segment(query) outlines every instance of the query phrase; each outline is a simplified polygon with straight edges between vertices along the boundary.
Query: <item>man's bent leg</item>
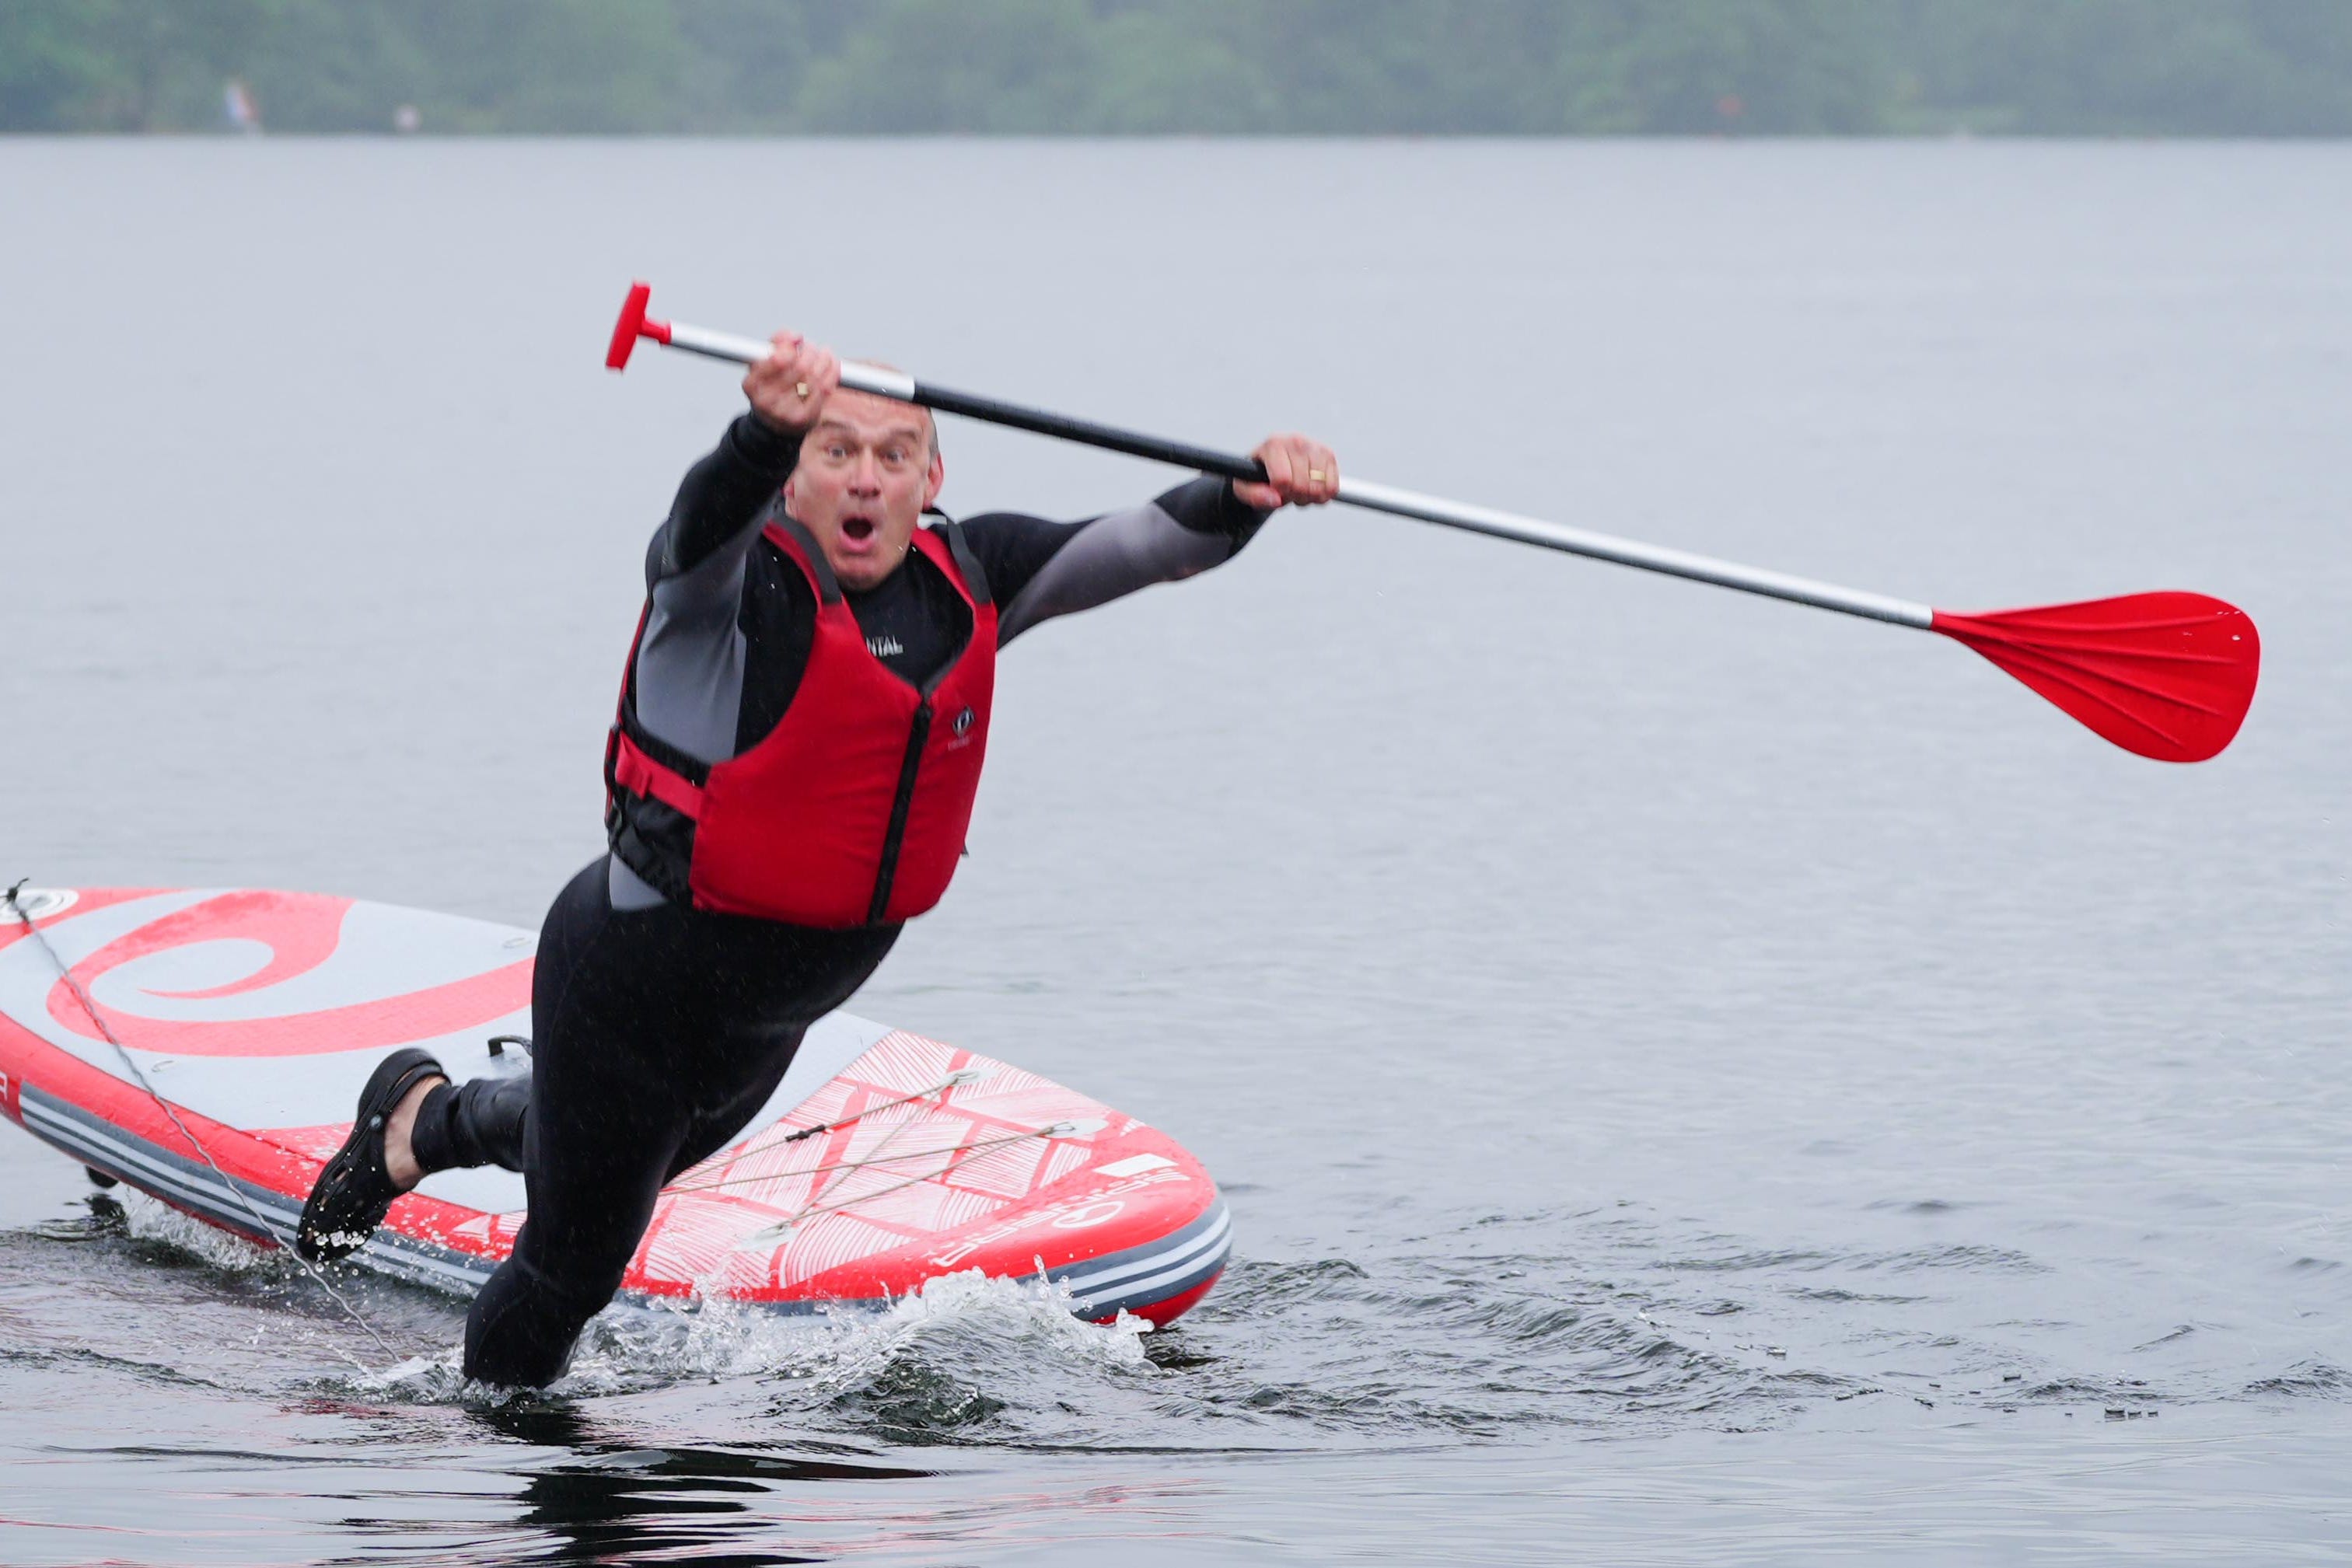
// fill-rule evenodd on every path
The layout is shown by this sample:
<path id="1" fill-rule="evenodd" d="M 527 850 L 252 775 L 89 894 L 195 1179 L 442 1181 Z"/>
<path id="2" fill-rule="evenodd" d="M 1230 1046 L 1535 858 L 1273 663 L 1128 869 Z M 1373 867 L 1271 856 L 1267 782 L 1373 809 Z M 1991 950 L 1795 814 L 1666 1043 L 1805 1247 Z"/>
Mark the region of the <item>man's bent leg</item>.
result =
<path id="1" fill-rule="evenodd" d="M 465 1364 L 467 1375 L 505 1385 L 542 1385 L 562 1373 L 581 1329 L 614 1294 L 652 1214 L 691 1113 L 612 1023 L 644 1028 L 633 1008 L 585 1009 L 573 1006 L 561 1010 L 530 1080 L 530 1113 L 513 1121 L 524 1136 L 518 1161 L 527 1176 L 528 1214 L 510 1257 L 479 1293 L 468 1315 Z M 575 1003 L 601 988 L 593 979 L 574 992 Z"/>
<path id="2" fill-rule="evenodd" d="M 615 915 L 609 903 L 603 863 L 597 862 L 558 898 L 543 933 L 533 1000 L 533 1069 L 528 1079 L 498 1081 L 468 1100 L 462 1090 L 447 1104 L 451 1153 L 482 1153 L 525 1172 L 529 1211 L 511 1256 L 479 1293 L 468 1315 L 465 1366 L 467 1375 L 503 1385 L 540 1385 L 561 1375 L 582 1328 L 616 1292 L 692 1115 L 677 1062 L 692 1060 L 709 1024 L 700 999 L 709 984 L 693 961 L 690 915 L 667 907 Z"/>
<path id="3" fill-rule="evenodd" d="M 617 1291 L 663 1186 L 682 1171 L 706 1159 L 739 1134 L 774 1092 L 804 1032 L 797 1029 L 777 1038 L 766 1064 L 719 1107 L 695 1110 L 685 1122 L 683 1140 L 670 1147 L 653 1180 L 631 1182 L 624 1202 L 608 1155 L 590 1194 L 557 1196 L 560 1165 L 533 1153 L 530 1216 L 519 1235 L 512 1256 L 480 1292 L 468 1317 L 465 1375 L 499 1384 L 541 1385 L 561 1375 L 581 1332 Z M 582 1209 L 594 1217 L 583 1226 Z"/>
<path id="4" fill-rule="evenodd" d="M 617 1291 L 667 1178 L 733 1138 L 772 1094 L 811 1020 L 843 1002 L 882 960 L 898 928 L 824 933 L 667 906 L 614 914 L 600 893 L 592 937 L 579 946 L 560 996 L 535 996 L 536 1041 L 529 1116 L 519 1118 L 530 1210 L 511 1257 L 479 1294 L 468 1319 L 465 1368 L 469 1376 L 503 1384 L 542 1385 L 562 1374 L 579 1333 Z"/>

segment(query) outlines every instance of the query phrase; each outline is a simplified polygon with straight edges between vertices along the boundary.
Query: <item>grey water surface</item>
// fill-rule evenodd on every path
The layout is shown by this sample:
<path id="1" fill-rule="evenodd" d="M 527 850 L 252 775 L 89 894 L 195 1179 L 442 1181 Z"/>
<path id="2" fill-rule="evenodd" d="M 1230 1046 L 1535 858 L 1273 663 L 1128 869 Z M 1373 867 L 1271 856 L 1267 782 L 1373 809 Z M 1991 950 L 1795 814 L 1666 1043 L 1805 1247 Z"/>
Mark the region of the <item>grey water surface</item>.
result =
<path id="1" fill-rule="evenodd" d="M 1351 473 L 1965 610 L 2185 586 L 2244 604 L 2264 636 L 2264 685 L 2235 747 L 2188 769 L 2129 758 L 1941 640 L 1361 513 L 1283 517 L 1229 569 L 1043 630 L 1010 653 L 968 869 L 862 996 L 857 1010 L 1030 1066 L 1161 1125 L 1202 1155 L 1231 1197 L 1237 1260 L 1209 1302 L 1163 1334 L 1079 1326 L 1033 1291 L 962 1287 L 884 1320 L 803 1326 L 714 1313 L 670 1334 L 599 1329 L 556 1391 L 500 1401 L 455 1377 L 462 1301 L 357 1277 L 343 1288 L 403 1359 L 378 1351 L 299 1272 L 146 1203 L 98 1200 L 70 1161 L 0 1128 L 0 1560 L 13 1564 L 607 1562 L 2344 1562 L 2352 1551 L 2352 1228 L 2346 1186 L 2352 897 L 2352 149 L 2341 145 L 1 141 L 0 873 L 57 885 L 257 885 L 332 892 L 528 924 L 599 843 L 599 758 L 650 527 L 740 399 L 724 368 L 650 352 L 617 379 L 598 361 L 628 279 L 651 278 L 656 312 L 744 333 L 788 325 L 936 380 L 1231 447 L 1294 426 L 1330 440 Z M 1080 516 L 1154 493 L 1165 470 L 950 423 L 947 504 Z"/>

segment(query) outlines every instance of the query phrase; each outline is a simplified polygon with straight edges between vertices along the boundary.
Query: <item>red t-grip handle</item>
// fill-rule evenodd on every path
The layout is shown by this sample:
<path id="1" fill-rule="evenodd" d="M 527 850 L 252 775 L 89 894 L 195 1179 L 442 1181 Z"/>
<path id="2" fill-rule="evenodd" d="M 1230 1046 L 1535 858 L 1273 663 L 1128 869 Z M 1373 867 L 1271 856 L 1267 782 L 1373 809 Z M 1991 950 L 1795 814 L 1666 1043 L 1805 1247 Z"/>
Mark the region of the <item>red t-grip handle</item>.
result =
<path id="1" fill-rule="evenodd" d="M 633 283 L 626 296 L 609 343 L 605 364 L 612 370 L 624 371 L 639 337 L 648 337 L 667 345 L 671 340 L 670 324 L 665 321 L 648 319 L 646 313 L 650 293 L 650 284 L 638 280 Z"/>

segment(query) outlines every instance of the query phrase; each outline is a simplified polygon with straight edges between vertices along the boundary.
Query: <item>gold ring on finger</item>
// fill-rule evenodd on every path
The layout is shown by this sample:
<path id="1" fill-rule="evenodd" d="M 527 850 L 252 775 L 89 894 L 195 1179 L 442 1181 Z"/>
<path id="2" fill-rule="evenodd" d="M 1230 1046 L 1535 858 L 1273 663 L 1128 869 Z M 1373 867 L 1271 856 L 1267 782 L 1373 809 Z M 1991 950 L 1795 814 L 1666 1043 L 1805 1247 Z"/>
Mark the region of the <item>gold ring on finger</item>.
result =
<path id="1" fill-rule="evenodd" d="M 1307 476 L 1311 482 L 1321 483 L 1326 477 L 1324 470 L 1309 468 Z"/>
<path id="2" fill-rule="evenodd" d="M 809 397 L 811 393 L 810 384 L 803 381 L 795 383 L 795 395 L 803 400 Z"/>

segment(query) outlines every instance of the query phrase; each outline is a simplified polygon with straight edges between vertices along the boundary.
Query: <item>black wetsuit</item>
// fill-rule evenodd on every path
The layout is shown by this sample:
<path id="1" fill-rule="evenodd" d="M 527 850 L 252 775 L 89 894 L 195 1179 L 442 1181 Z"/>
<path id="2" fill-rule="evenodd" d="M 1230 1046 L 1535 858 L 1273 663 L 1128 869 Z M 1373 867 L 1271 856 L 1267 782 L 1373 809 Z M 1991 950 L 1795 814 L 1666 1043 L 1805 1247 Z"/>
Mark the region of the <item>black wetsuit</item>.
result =
<path id="1" fill-rule="evenodd" d="M 425 1170 L 496 1163 L 525 1174 L 529 1212 L 510 1257 L 480 1292 L 468 1316 L 467 1375 L 503 1385 L 543 1385 L 562 1373 L 582 1328 L 614 1294 L 667 1182 L 722 1147 L 773 1092 L 810 1023 L 845 1002 L 894 945 L 898 925 L 832 931 L 696 910 L 667 900 L 633 871 L 625 839 L 572 879 L 549 910 L 538 950 L 533 992 L 533 1072 L 526 1079 L 485 1079 L 428 1094 L 416 1120 L 413 1147 Z M 799 572 L 760 534 L 799 445 L 745 414 L 688 474 L 646 558 L 649 611 L 633 671 L 638 721 L 666 744 L 707 763 L 740 754 L 766 736 L 784 712 L 806 663 L 815 606 Z M 999 610 L 999 646 L 1042 621 L 1211 567 L 1236 553 L 1264 520 L 1217 478 L 1180 485 L 1146 506 L 1069 524 L 999 512 L 961 524 Z M 912 683 L 927 679 L 969 638 L 970 612 L 950 584 L 918 552 L 878 587 L 848 598 L 876 657 Z"/>

